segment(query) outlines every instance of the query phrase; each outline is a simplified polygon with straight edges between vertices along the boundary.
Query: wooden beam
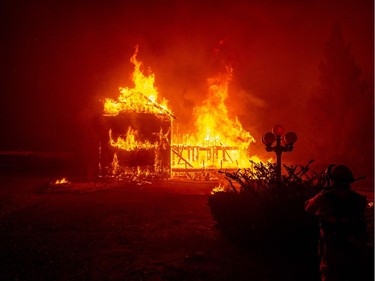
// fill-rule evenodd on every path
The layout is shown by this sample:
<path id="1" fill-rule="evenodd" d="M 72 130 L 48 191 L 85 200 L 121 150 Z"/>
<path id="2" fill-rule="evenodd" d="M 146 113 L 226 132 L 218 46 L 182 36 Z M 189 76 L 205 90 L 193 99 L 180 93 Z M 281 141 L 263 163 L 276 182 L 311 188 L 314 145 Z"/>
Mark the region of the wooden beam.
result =
<path id="1" fill-rule="evenodd" d="M 194 166 L 188 161 L 178 152 L 174 149 L 172 147 L 172 152 L 174 153 L 182 160 L 188 165 L 193 168 Z"/>

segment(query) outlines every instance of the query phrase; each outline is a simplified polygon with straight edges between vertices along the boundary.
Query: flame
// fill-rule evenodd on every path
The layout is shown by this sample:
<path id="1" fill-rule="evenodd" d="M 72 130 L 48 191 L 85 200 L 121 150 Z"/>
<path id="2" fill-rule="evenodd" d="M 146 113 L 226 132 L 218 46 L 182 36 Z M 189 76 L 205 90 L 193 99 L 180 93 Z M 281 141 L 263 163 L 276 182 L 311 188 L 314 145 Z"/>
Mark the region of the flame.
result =
<path id="1" fill-rule="evenodd" d="M 167 106 L 167 101 L 165 98 L 158 104 L 158 89 L 154 86 L 155 78 L 155 74 L 151 72 L 147 75 L 142 72 L 143 66 L 142 62 L 137 60 L 138 46 L 136 46 L 134 54 L 130 59 L 130 61 L 134 66 L 134 70 L 132 76 L 132 80 L 134 83 L 134 88 L 123 87 L 119 87 L 120 94 L 117 100 L 106 98 L 104 104 L 104 111 L 103 115 L 111 116 L 115 116 L 122 112 L 154 113 L 155 114 L 167 114 L 172 115 Z"/>
<path id="2" fill-rule="evenodd" d="M 134 151 L 142 149 L 146 149 L 146 150 L 155 148 L 157 144 L 152 144 L 148 141 L 146 140 L 142 142 L 137 140 L 138 136 L 138 131 L 134 130 L 130 127 L 129 127 L 126 134 L 125 139 L 120 137 L 121 136 L 117 137 L 116 142 L 113 138 L 112 135 L 112 131 L 110 128 L 109 133 L 110 145 L 119 149 L 127 151 Z"/>
<path id="3" fill-rule="evenodd" d="M 112 175 L 115 176 L 119 173 L 120 166 L 119 165 L 119 161 L 117 155 L 117 153 L 114 153 L 112 163 L 111 162 L 112 170 Z"/>
<path id="4" fill-rule="evenodd" d="M 250 167 L 249 155 L 247 150 L 250 144 L 256 142 L 250 133 L 244 130 L 237 117 L 230 118 L 228 109 L 225 102 L 228 97 L 228 87 L 233 75 L 233 68 L 227 65 L 226 71 L 208 79 L 208 97 L 203 101 L 202 105 L 194 108 L 195 123 L 196 133 L 189 135 L 179 136 L 174 138 L 174 144 L 182 146 L 200 147 L 198 152 L 192 152 L 195 156 L 189 159 L 189 163 L 195 166 L 222 168 L 224 164 L 227 167 Z M 255 155 L 252 160 L 256 162 L 261 161 Z M 188 157 L 191 153 L 184 155 L 179 155 Z"/>
<path id="5" fill-rule="evenodd" d="M 195 120 L 195 126 L 194 133 L 188 134 L 172 134 L 172 138 L 170 163 L 172 168 L 212 168 L 217 169 L 228 168 L 251 167 L 250 161 L 261 162 L 259 158 L 255 156 L 249 157 L 249 146 L 256 141 L 249 132 L 243 129 L 242 125 L 236 116 L 229 117 L 230 113 L 225 103 L 228 97 L 228 88 L 233 76 L 233 70 L 231 66 L 226 66 L 225 71 L 208 79 L 208 95 L 201 105 L 194 108 L 193 113 Z M 137 59 L 138 51 L 138 45 L 130 60 L 134 67 L 132 78 L 134 88 L 119 87 L 120 94 L 117 99 L 105 98 L 103 116 L 115 116 L 123 112 L 128 112 L 160 114 L 175 118 L 168 107 L 165 98 L 160 102 L 158 90 L 155 86 L 155 74 L 148 69 L 147 74 L 143 71 L 143 63 Z M 109 129 L 109 144 L 119 150 L 132 151 L 143 149 L 155 149 L 156 154 L 163 144 L 164 134 L 161 130 L 158 134 L 160 138 L 159 142 L 140 141 L 138 132 L 130 127 L 125 135 L 113 136 Z M 116 152 L 113 157 L 112 166 L 113 175 L 119 172 L 119 164 Z M 157 167 L 159 159 L 155 157 L 155 167 Z"/>
<path id="6" fill-rule="evenodd" d="M 133 88 L 125 87 L 119 87 L 120 94 L 117 99 L 106 98 L 103 104 L 103 116 L 116 116 L 121 113 L 128 112 L 153 114 L 163 116 L 171 117 L 175 118 L 168 108 L 166 98 L 160 102 L 158 95 L 158 90 L 155 86 L 155 74 L 149 69 L 145 72 L 143 67 L 143 63 L 137 59 L 138 49 L 136 45 L 134 53 L 129 60 L 134 67 L 132 75 L 132 80 L 134 84 Z M 130 151 L 158 149 L 158 142 L 152 143 L 147 140 L 140 140 L 138 131 L 128 126 L 127 134 L 123 134 L 114 136 L 111 129 L 108 130 L 109 138 L 108 144 L 112 147 L 116 148 L 116 152 L 120 150 L 130 152 Z M 117 154 L 118 153 L 114 153 L 112 162 L 108 167 L 104 167 L 114 176 L 121 176 L 121 174 L 127 173 L 126 167 L 122 167 Z M 147 175 L 149 172 L 138 167 L 137 173 L 142 173 Z M 102 170 L 101 164 L 99 164 L 99 171 Z M 98 153 L 101 154 L 101 146 Z M 135 173 L 132 169 L 131 173 Z"/>
<path id="7" fill-rule="evenodd" d="M 214 187 L 211 192 L 211 195 L 214 195 L 216 193 L 223 192 L 227 191 L 226 190 L 225 186 L 224 186 L 219 183 L 219 185 Z"/>
<path id="8" fill-rule="evenodd" d="M 228 110 L 225 104 L 225 102 L 228 96 L 228 85 L 232 78 L 232 73 L 233 71 L 231 67 L 227 67 L 227 72 L 208 79 L 209 88 L 208 89 L 208 97 L 204 102 L 202 106 L 195 108 L 196 122 L 196 126 L 198 130 L 196 135 L 198 139 L 203 139 L 210 144 L 214 144 L 216 145 L 221 142 L 229 146 L 234 146 L 247 147 L 250 143 L 255 141 L 249 132 L 245 131 L 236 116 L 234 120 L 233 120 L 228 117 Z"/>
<path id="9" fill-rule="evenodd" d="M 59 180 L 56 180 L 54 184 L 56 185 L 67 184 L 70 182 L 68 181 L 67 180 L 65 177 Z"/>

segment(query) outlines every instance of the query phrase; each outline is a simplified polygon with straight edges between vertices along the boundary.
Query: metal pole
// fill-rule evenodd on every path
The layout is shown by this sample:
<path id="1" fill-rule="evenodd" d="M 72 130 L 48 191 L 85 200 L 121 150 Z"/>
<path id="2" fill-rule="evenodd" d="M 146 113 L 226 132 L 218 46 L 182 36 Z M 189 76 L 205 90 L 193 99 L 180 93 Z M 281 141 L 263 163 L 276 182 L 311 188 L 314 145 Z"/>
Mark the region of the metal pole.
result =
<path id="1" fill-rule="evenodd" d="M 276 141 L 277 141 L 275 149 L 276 154 L 277 158 L 276 173 L 277 178 L 277 182 L 281 182 L 281 157 L 282 153 L 281 138 L 280 136 L 277 136 Z"/>
<path id="2" fill-rule="evenodd" d="M 284 136 L 286 145 L 284 147 L 282 144 L 283 127 L 280 125 L 276 125 L 272 130 L 272 132 L 269 132 L 264 135 L 263 136 L 262 140 L 266 147 L 266 152 L 275 152 L 277 159 L 275 170 L 276 174 L 276 181 L 281 184 L 281 172 L 282 168 L 281 163 L 281 157 L 283 152 L 289 152 L 293 150 L 293 145 L 297 139 L 297 135 L 293 132 L 289 132 Z M 273 147 L 272 145 L 276 140 L 276 143 Z"/>

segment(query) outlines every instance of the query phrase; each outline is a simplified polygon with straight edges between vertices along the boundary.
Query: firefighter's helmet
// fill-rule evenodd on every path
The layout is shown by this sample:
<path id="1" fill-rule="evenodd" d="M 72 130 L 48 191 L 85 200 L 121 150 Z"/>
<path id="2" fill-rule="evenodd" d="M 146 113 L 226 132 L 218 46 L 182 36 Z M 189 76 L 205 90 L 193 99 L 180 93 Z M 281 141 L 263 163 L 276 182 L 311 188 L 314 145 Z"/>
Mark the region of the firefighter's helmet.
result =
<path id="1" fill-rule="evenodd" d="M 331 180 L 343 183 L 353 183 L 355 180 L 352 172 L 347 166 L 343 165 L 334 165 L 330 170 L 330 176 Z"/>

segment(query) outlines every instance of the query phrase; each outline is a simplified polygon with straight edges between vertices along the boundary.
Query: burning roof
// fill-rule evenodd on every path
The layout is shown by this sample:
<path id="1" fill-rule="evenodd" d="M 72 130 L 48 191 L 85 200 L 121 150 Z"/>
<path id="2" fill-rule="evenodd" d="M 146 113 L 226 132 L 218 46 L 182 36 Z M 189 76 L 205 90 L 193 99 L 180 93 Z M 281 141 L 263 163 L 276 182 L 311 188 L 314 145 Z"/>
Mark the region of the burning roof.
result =
<path id="1" fill-rule="evenodd" d="M 158 89 L 154 86 L 155 78 L 154 72 L 147 75 L 145 75 L 142 70 L 142 62 L 137 60 L 138 46 L 136 46 L 135 51 L 130 61 L 134 66 L 134 69 L 132 77 L 134 84 L 134 88 L 123 87 L 119 87 L 120 95 L 116 100 L 108 98 L 105 99 L 103 114 L 107 116 L 115 116 L 122 112 L 152 113 L 157 114 L 167 114 L 174 117 L 167 106 L 167 101 L 165 98 L 158 104 Z"/>

